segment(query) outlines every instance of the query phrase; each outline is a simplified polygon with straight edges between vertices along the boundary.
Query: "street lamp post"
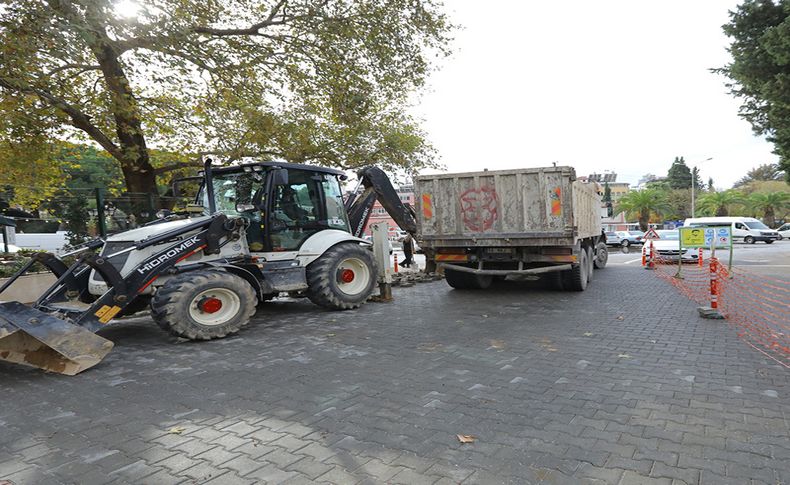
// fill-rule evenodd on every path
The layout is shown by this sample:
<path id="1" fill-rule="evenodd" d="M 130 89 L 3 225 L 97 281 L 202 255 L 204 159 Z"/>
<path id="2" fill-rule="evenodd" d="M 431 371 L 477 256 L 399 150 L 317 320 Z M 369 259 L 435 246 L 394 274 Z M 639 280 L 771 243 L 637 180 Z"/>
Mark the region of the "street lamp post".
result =
<path id="1" fill-rule="evenodd" d="M 695 216 L 695 195 L 697 172 L 697 166 L 695 165 L 692 169 L 692 175 L 691 198 L 691 217 L 694 218 Z M 701 165 L 705 162 L 709 161 L 713 159 L 713 157 L 710 157 L 698 163 Z"/>

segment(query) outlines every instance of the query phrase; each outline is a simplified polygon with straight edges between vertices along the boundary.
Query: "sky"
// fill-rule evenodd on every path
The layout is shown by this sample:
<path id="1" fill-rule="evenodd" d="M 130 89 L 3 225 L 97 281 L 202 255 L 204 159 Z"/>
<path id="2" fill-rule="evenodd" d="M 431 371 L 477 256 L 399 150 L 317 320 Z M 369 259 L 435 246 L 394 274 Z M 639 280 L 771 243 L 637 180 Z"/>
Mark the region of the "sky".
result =
<path id="1" fill-rule="evenodd" d="M 550 166 L 552 162 L 575 167 L 578 176 L 611 171 L 618 173 L 617 181 L 635 183 L 647 173 L 665 176 L 675 156 L 683 156 L 689 166 L 699 165 L 703 182 L 712 176 L 715 188 L 728 188 L 754 166 L 778 161 L 769 142 L 753 134 L 750 124 L 738 116 L 740 101 L 728 94 L 724 77 L 709 70 L 726 65 L 730 58 L 726 49 L 730 42 L 721 29 L 738 2 L 727 0 L 565 0 L 561 2 L 545 0 L 445 0 L 445 10 L 461 29 L 455 34 L 454 55 L 441 61 L 413 110 L 441 157 L 439 161 L 450 172 Z"/>

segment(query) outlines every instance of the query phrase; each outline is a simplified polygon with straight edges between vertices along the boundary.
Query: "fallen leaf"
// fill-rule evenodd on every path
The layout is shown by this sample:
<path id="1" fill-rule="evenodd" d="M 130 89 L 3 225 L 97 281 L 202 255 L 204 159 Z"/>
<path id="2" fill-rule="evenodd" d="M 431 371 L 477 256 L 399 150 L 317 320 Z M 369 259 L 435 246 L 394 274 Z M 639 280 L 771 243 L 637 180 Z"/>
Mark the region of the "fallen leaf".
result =
<path id="1" fill-rule="evenodd" d="M 593 336 L 594 334 L 590 332 L 585 332 L 583 335 L 587 337 Z"/>
<path id="2" fill-rule="evenodd" d="M 488 316 L 489 315 L 485 314 L 480 315 L 484 318 L 488 318 Z"/>
<path id="3" fill-rule="evenodd" d="M 620 321 L 624 320 L 624 316 L 621 315 L 617 317 L 617 320 L 622 320 Z"/>
<path id="4" fill-rule="evenodd" d="M 457 439 L 462 443 L 473 443 L 476 441 L 476 437 L 475 437 L 471 435 L 457 434 Z"/>
<path id="5" fill-rule="evenodd" d="M 168 430 L 168 433 L 173 434 L 179 434 L 183 433 L 186 429 L 185 427 L 175 426 L 177 427 L 173 427 Z"/>
<path id="6" fill-rule="evenodd" d="M 618 357 L 621 358 L 629 358 L 632 357 L 628 354 L 619 354 Z"/>
<path id="7" fill-rule="evenodd" d="M 502 340 L 491 340 L 490 343 L 490 347 L 492 348 L 499 349 L 503 349 L 505 346 L 505 342 Z"/>
<path id="8" fill-rule="evenodd" d="M 337 334 L 333 333 L 329 333 L 325 335 L 328 337 L 333 337 Z"/>

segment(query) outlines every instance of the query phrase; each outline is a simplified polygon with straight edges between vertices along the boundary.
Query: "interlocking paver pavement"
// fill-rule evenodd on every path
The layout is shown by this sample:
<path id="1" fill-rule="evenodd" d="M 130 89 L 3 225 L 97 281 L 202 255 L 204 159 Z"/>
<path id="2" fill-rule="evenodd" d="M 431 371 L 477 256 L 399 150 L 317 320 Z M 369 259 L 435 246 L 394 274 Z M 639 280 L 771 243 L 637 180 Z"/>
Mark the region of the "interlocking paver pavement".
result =
<path id="1" fill-rule="evenodd" d="M 432 483 L 790 483 L 790 373 L 743 344 L 727 323 L 698 319 L 695 306 L 663 281 L 638 268 L 615 266 L 596 272 L 594 284 L 584 293 L 547 291 L 536 287 L 507 285 L 484 292 L 453 291 L 443 281 L 396 289 L 395 304 L 370 304 L 351 312 L 325 312 L 305 301 L 283 300 L 265 304 L 242 335 L 214 342 L 173 342 L 145 316 L 103 331 L 117 346 L 101 365 L 73 378 L 0 363 L 0 478 L 19 484 L 64 483 Z M 461 444 L 456 434 L 474 435 L 476 442 Z"/>

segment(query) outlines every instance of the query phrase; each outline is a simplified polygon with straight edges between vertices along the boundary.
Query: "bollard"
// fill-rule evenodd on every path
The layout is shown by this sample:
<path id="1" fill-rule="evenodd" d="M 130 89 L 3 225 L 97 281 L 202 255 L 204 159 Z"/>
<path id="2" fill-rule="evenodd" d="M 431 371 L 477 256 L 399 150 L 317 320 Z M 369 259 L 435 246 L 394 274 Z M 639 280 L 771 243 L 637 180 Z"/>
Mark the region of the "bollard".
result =
<path id="1" fill-rule="evenodd" d="M 644 268 L 646 264 L 646 248 L 643 244 L 642 249 L 642 257 L 641 264 Z"/>
<path id="2" fill-rule="evenodd" d="M 394 253 L 394 273 L 396 273 L 397 274 L 399 272 L 398 259 L 397 253 Z"/>
<path id="3" fill-rule="evenodd" d="M 698 250 L 698 265 L 699 267 L 703 267 L 703 248 L 700 247 Z"/>
<path id="4" fill-rule="evenodd" d="M 710 272 L 710 307 L 699 307 L 698 310 L 701 317 L 709 319 L 723 319 L 724 317 L 718 310 L 718 296 L 719 292 L 718 269 L 718 261 L 716 257 L 712 256 L 709 258 Z"/>
<path id="5" fill-rule="evenodd" d="M 655 268 L 655 261 L 654 263 L 655 257 L 654 248 L 652 238 L 650 241 L 649 255 L 647 256 L 648 260 L 645 269 L 652 270 L 656 269 Z M 643 244 L 643 251 L 645 251 L 644 246 Z"/>

